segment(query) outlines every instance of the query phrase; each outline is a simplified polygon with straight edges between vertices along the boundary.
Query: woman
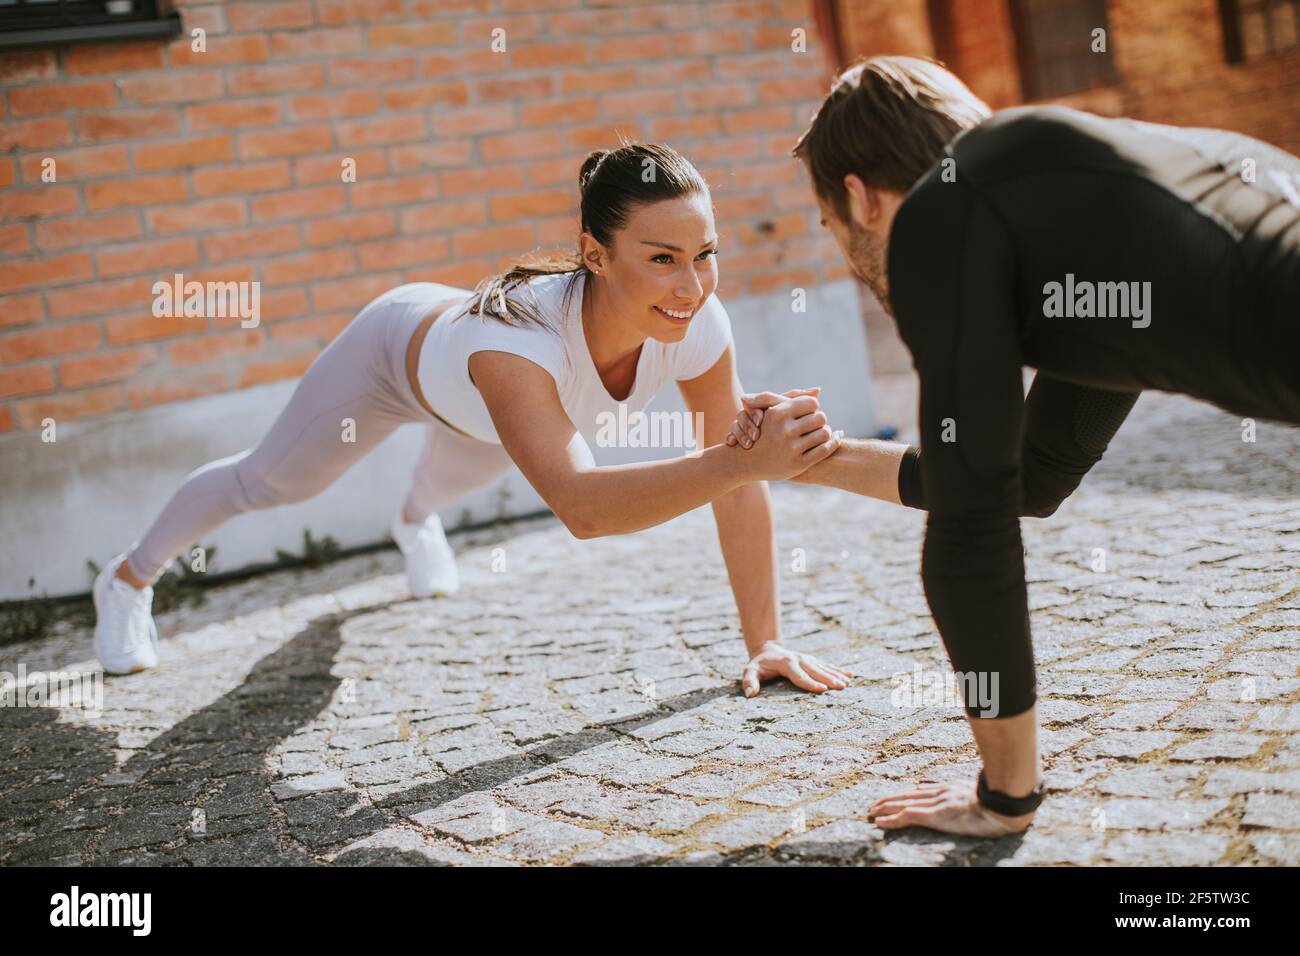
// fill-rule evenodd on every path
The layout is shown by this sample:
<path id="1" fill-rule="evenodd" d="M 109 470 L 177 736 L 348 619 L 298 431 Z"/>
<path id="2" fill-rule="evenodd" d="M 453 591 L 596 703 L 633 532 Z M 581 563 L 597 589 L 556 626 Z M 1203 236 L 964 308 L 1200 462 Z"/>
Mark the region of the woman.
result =
<path id="1" fill-rule="evenodd" d="M 765 481 L 790 478 L 831 454 L 837 446 L 813 390 L 795 391 L 768 413 L 765 428 L 780 438 L 748 453 L 721 443 L 741 404 L 728 316 L 716 297 L 716 238 L 708 189 L 695 167 L 666 145 L 626 144 L 589 154 L 580 171 L 581 229 L 578 254 L 522 265 L 479 284 L 473 293 L 434 283 L 411 283 L 393 289 L 371 301 L 313 363 L 258 446 L 193 471 L 144 535 L 107 565 L 94 583 L 96 653 L 107 672 L 132 672 L 156 665 L 157 632 L 150 611 L 152 584 L 175 556 L 239 513 L 307 499 L 320 493 L 404 422 L 424 422 L 428 433 L 413 485 L 391 531 L 407 558 L 410 587 L 417 596 L 456 590 L 455 564 L 435 511 L 488 483 L 514 462 L 572 533 L 581 538 L 637 531 L 712 502 L 749 658 L 742 681 L 746 697 L 757 693 L 760 681 L 780 675 L 815 693 L 846 686 L 852 674 L 781 647 L 773 520 Z M 640 412 L 668 378 L 677 379 L 688 407 L 704 416 L 703 452 L 665 461 L 596 468 L 587 443 L 605 414 Z"/>

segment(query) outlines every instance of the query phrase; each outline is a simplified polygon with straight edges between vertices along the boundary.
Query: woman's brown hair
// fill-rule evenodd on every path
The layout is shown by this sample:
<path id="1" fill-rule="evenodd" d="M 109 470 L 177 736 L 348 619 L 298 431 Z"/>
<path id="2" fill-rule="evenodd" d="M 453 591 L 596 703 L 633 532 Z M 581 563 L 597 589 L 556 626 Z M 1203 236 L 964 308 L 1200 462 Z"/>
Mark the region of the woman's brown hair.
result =
<path id="1" fill-rule="evenodd" d="M 615 235 L 625 226 L 634 206 L 709 192 L 707 185 L 694 166 L 668 145 L 622 142 L 614 149 L 592 151 L 583 162 L 578 179 L 580 198 L 580 228 L 611 250 Z M 508 271 L 482 280 L 474 288 L 475 298 L 465 314 L 488 316 L 513 325 L 546 324 L 535 307 L 507 295 L 521 284 L 527 287 L 530 279 L 537 276 L 573 273 L 564 294 L 568 300 L 578 275 L 587 269 L 578 252 L 566 253 L 544 253 L 514 262 Z"/>
<path id="2" fill-rule="evenodd" d="M 869 186 L 905 194 L 939 160 L 947 143 L 958 133 L 976 125 L 991 115 L 990 108 L 936 60 L 909 56 L 879 56 L 861 59 L 841 74 L 791 153 L 807 164 L 816 193 L 845 221 L 850 220 L 844 177 L 851 172 Z"/>

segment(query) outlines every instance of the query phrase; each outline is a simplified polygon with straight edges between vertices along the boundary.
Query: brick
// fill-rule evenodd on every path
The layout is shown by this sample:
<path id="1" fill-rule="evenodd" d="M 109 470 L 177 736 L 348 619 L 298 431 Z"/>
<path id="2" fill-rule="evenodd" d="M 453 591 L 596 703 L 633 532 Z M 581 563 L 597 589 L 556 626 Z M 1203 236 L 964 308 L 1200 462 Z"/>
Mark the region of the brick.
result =
<path id="1" fill-rule="evenodd" d="M 394 286 L 400 284 L 400 275 L 396 273 L 378 273 L 343 279 L 314 283 L 310 291 L 314 307 L 319 310 L 332 310 L 346 308 L 359 308 L 381 293 Z"/>
<path id="2" fill-rule="evenodd" d="M 609 91 L 621 91 L 636 86 L 637 72 L 629 66 L 604 70 L 577 70 L 559 75 L 559 93 L 564 94 L 579 93 L 589 95 Z"/>
<path id="3" fill-rule="evenodd" d="M 343 242 L 359 242 L 393 235 L 395 231 L 395 217 L 393 211 L 381 209 L 367 212 L 328 218 L 311 220 L 304 225 L 307 245 L 313 247 L 328 246 Z"/>
<path id="4" fill-rule="evenodd" d="M 22 158 L 23 179 L 29 182 L 40 182 L 46 158 L 54 159 L 54 174 L 57 181 L 81 180 L 130 172 L 129 154 L 125 145 L 112 145 L 81 148 L 50 153 L 46 156 L 40 155 L 27 155 Z"/>
<path id="5" fill-rule="evenodd" d="M 710 138 L 718 136 L 720 132 L 720 124 L 717 116 L 713 114 L 664 118 L 652 120 L 649 125 L 649 136 L 655 141 L 671 141 L 679 139 L 702 138 Z"/>
<path id="6" fill-rule="evenodd" d="M 0 127 L 0 150 L 7 151 L 17 149 L 45 149 L 69 145 L 72 141 L 72 126 L 66 118 L 46 118 L 22 121 L 6 120 Z M 85 117 L 79 118 L 84 121 Z"/>
<path id="7" fill-rule="evenodd" d="M 328 125 L 283 128 L 271 131 L 239 133 L 238 142 L 239 159 L 251 160 L 308 154 L 335 149 L 334 133 Z"/>
<path id="8" fill-rule="evenodd" d="M 270 47 L 272 55 L 276 61 L 298 57 L 316 57 L 361 52 L 365 47 L 365 32 L 359 27 L 325 28 L 318 27 L 310 31 L 275 33 L 270 34 Z"/>
<path id="9" fill-rule="evenodd" d="M 80 75 L 105 74 L 116 74 L 141 70 L 159 69 L 163 67 L 162 47 L 153 42 L 134 42 L 124 43 L 117 42 L 102 44 L 81 44 L 70 46 L 64 54 L 63 67 L 69 73 Z"/>
<path id="10" fill-rule="evenodd" d="M 358 117 L 376 113 L 380 106 L 380 93 L 376 90 L 351 90 L 334 92 L 330 94 L 305 94 L 289 98 L 289 114 L 294 120 L 301 121 Z"/>
<path id="11" fill-rule="evenodd" d="M 490 199 L 491 219 L 498 221 L 510 221 L 565 212 L 576 212 L 577 205 L 576 192 L 568 190 L 555 189 L 542 191 L 536 190 L 512 196 L 495 196 Z"/>
<path id="12" fill-rule="evenodd" d="M 43 326 L 0 336 L 0 358 L 6 364 L 14 364 L 32 360 L 73 354 L 92 350 L 101 342 L 99 323 L 92 321 L 82 321 Z"/>
<path id="13" fill-rule="evenodd" d="M 438 111 L 434 116 L 431 123 L 431 129 L 434 135 L 441 138 L 475 135 L 479 133 L 514 129 L 516 112 L 512 104 L 500 104 L 491 106 L 476 107 L 460 110 Z"/>
<path id="14" fill-rule="evenodd" d="M 446 258 L 448 251 L 448 242 L 444 237 L 405 238 L 366 243 L 357 247 L 362 270 L 366 271 L 407 266 Z"/>
<path id="15" fill-rule="evenodd" d="M 118 81 L 124 97 L 142 104 L 172 103 L 221 98 L 224 90 L 224 73 L 213 70 L 204 72 L 170 73 L 164 78 L 151 77 L 126 79 Z"/>
<path id="16" fill-rule="evenodd" d="M 12 84 L 52 78 L 58 76 L 58 66 L 53 48 L 40 50 L 9 50 L 0 56 L 0 82 Z"/>
<path id="17" fill-rule="evenodd" d="M 462 170 L 449 170 L 442 173 L 440 178 L 443 191 L 449 196 L 454 196 L 514 190 L 524 188 L 524 173 L 522 165 L 511 164 L 491 167 L 485 166 L 472 167 Z M 574 179 L 576 183 L 576 168 Z"/>
<path id="18" fill-rule="evenodd" d="M 371 50 L 381 50 L 395 48 L 446 46 L 454 44 L 457 38 L 457 24 L 453 21 L 446 20 L 442 21 L 371 26 L 367 32 L 368 45 Z"/>
<path id="19" fill-rule="evenodd" d="M 132 206 L 145 206 L 184 200 L 188 197 L 184 179 L 178 175 L 153 175 L 113 181 L 88 183 L 84 188 L 88 210 L 97 211 Z"/>
<path id="20" fill-rule="evenodd" d="M 76 188 L 72 186 L 48 184 L 27 189 L 10 190 L 0 193 L 0 220 L 41 218 L 79 212 L 80 208 Z"/>
<path id="21" fill-rule="evenodd" d="M 427 167 L 465 166 L 470 162 L 472 151 L 472 142 L 461 139 L 452 141 L 432 141 L 406 146 L 397 146 L 388 150 L 389 165 L 394 173 L 410 172 Z"/>
<path id="22" fill-rule="evenodd" d="M 303 0 L 288 0 L 288 2 L 251 2 L 225 4 L 225 10 L 230 29 L 235 32 L 244 32 L 313 26 L 314 22 L 311 4 Z"/>
<path id="23" fill-rule="evenodd" d="M 30 254 L 32 250 L 27 224 L 15 223 L 7 225 L 0 225 L 0 252 L 9 257 L 17 257 Z"/>
<path id="24" fill-rule="evenodd" d="M 117 105 L 117 93 L 112 81 L 102 80 L 89 82 L 45 84 L 29 87 L 18 87 L 9 92 L 9 106 L 14 116 L 27 116 L 77 110 L 96 110 L 109 109 Z"/>
<path id="25" fill-rule="evenodd" d="M 78 117 L 76 123 L 78 136 L 82 142 L 95 142 L 124 139 L 134 140 L 180 133 L 179 115 L 176 111 L 168 109 L 136 109 L 115 111 L 110 113 Z"/>
<path id="26" fill-rule="evenodd" d="M 794 124 L 791 108 L 782 106 L 774 106 L 749 110 L 731 111 L 722 114 L 723 129 L 729 134 L 742 134 L 762 130 L 773 131 L 793 128 Z"/>
<path id="27" fill-rule="evenodd" d="M 89 283 L 68 288 L 52 290 L 45 295 L 50 318 L 59 319 L 88 315 L 96 315 L 137 308 L 148 308 L 152 302 L 151 281 L 147 278 L 131 278 L 110 281 Z"/>
<path id="28" fill-rule="evenodd" d="M 0 263 L 0 288 L 7 293 L 19 290 L 44 287 L 83 280 L 92 276 L 90 256 L 84 252 L 75 252 L 34 260 Z"/>
<path id="29" fill-rule="evenodd" d="M 66 360 L 60 363 L 58 369 L 60 385 L 64 388 L 76 388 L 125 379 L 157 359 L 157 350 L 150 347 L 130 349 L 120 349 L 96 355 Z"/>
<path id="30" fill-rule="evenodd" d="M 520 155 L 535 156 L 549 156 L 565 152 L 570 146 L 569 140 L 559 132 L 551 130 L 538 130 L 524 133 L 518 132 L 502 135 L 484 136 L 479 141 L 479 155 L 485 163 L 508 160 Z"/>
<path id="31" fill-rule="evenodd" d="M 337 212 L 344 208 L 344 192 L 342 184 L 291 190 L 252 199 L 250 203 L 253 218 L 258 221 L 272 221 L 308 218 Z"/>
<path id="32" fill-rule="evenodd" d="M 253 249 L 259 257 L 297 251 L 301 245 L 298 228 L 294 223 L 222 232 L 204 236 L 202 240 L 203 254 L 209 262 L 221 262 L 248 256 Z"/>
<path id="33" fill-rule="evenodd" d="M 261 318 L 263 323 L 276 322 L 302 315 L 308 310 L 309 303 L 306 290 L 302 287 L 292 288 L 262 289 L 260 303 Z"/>
<path id="34" fill-rule="evenodd" d="M 592 61 L 590 44 L 584 42 L 553 42 L 541 43 L 511 44 L 509 48 L 511 67 L 517 70 L 541 70 L 588 66 Z M 598 49 L 602 44 L 596 44 Z"/>
<path id="35" fill-rule="evenodd" d="M 123 398 L 120 388 L 114 384 L 64 394 L 22 401 L 17 404 L 15 414 L 19 429 L 25 430 L 39 428 L 44 418 L 53 418 L 56 423 L 106 414 L 123 406 Z"/>
<path id="36" fill-rule="evenodd" d="M 328 314 L 315 314 L 307 318 L 294 318 L 279 322 L 269 327 L 268 333 L 273 341 L 309 340 L 324 343 L 329 342 L 350 323 L 356 313 L 352 310 Z"/>
<path id="37" fill-rule="evenodd" d="M 426 83 L 422 85 L 390 89 L 383 91 L 383 100 L 386 107 L 391 110 L 397 111 L 438 107 L 462 108 L 469 100 L 469 87 L 465 82 Z"/>
<path id="38" fill-rule="evenodd" d="M 421 141 L 427 138 L 426 124 L 423 115 L 413 114 L 337 124 L 335 128 L 339 146 L 346 149 L 361 146 L 384 145 Z"/>
<path id="39" fill-rule="evenodd" d="M 241 36 L 211 37 L 207 38 L 204 52 L 196 52 L 188 35 L 169 46 L 171 66 L 176 67 L 203 66 L 207 67 L 265 62 L 270 54 L 270 43 L 265 35 L 256 34 Z"/>
<path id="40" fill-rule="evenodd" d="M 262 275 L 265 282 L 272 285 L 287 285 L 311 281 L 321 278 L 334 278 L 354 274 L 357 270 L 357 257 L 352 246 L 342 246 L 332 249 L 276 259 L 262 264 Z M 365 268 L 373 268 L 373 263 Z"/>
<path id="41" fill-rule="evenodd" d="M 256 163 L 242 163 L 236 166 L 213 169 L 196 169 L 190 176 L 196 196 L 223 196 L 235 194 L 266 192 L 285 188 L 291 185 L 290 167 L 286 160 L 272 160 Z"/>
<path id="42" fill-rule="evenodd" d="M 382 21 L 401 17 L 405 15 L 402 0 L 316 0 L 317 21 L 324 25 L 333 25 L 343 23 Z"/>
<path id="43" fill-rule="evenodd" d="M 142 314 L 105 319 L 105 333 L 109 346 L 116 346 L 170 338 L 207 331 L 209 324 L 208 317 L 154 316 L 150 310 Z M 152 295 L 147 302 L 152 305 Z"/>
<path id="44" fill-rule="evenodd" d="M 0 399 L 4 399 L 50 391 L 54 388 L 53 366 L 49 365 L 27 365 L 14 368 L 0 368 Z"/>
<path id="45" fill-rule="evenodd" d="M 5 295 L 3 307 L 0 311 L 0 327 L 11 327 L 40 321 L 44 315 L 44 310 L 42 296 L 38 293 L 21 295 Z"/>
<path id="46" fill-rule="evenodd" d="M 53 251 L 94 243 L 108 243 L 141 238 L 142 232 L 138 212 L 122 211 L 101 216 L 40 220 L 35 223 L 36 245 L 44 251 Z"/>
<path id="47" fill-rule="evenodd" d="M 184 112 L 189 129 L 194 132 L 205 132 L 217 130 L 231 130 L 262 126 L 273 126 L 283 122 L 283 115 L 278 100 L 269 99 L 247 99 L 230 102 L 198 104 L 186 107 Z"/>
<path id="48" fill-rule="evenodd" d="M 137 172 L 148 172 L 170 169 L 187 168 L 233 161 L 233 142 L 227 135 L 204 137 L 169 143 L 152 142 L 134 147 L 134 161 Z"/>
<path id="49" fill-rule="evenodd" d="M 232 97 L 302 91 L 319 88 L 324 82 L 324 69 L 319 63 L 298 63 L 298 64 L 243 67 L 229 76 L 228 93 Z"/>
<path id="50" fill-rule="evenodd" d="M 294 161 L 294 180 L 300 187 L 329 182 L 343 182 L 343 159 L 351 159 L 357 182 L 367 182 L 387 176 L 390 170 L 382 150 L 356 150 L 348 152 L 339 152 L 329 156 L 301 156 Z"/>
<path id="51" fill-rule="evenodd" d="M 456 234 L 453 241 L 454 256 L 459 257 L 471 257 L 494 252 L 523 252 L 534 244 L 533 228 L 529 225 L 511 225 L 470 230 Z"/>
<path id="52" fill-rule="evenodd" d="M 401 58 L 336 60 L 328 66 L 327 77 L 329 84 L 333 86 L 369 86 L 408 82 L 417 77 L 416 60 L 412 57 Z"/>
<path id="53" fill-rule="evenodd" d="M 531 104 L 527 110 L 522 111 L 521 119 L 523 128 L 561 126 L 577 122 L 589 122 L 595 120 L 600 113 L 599 100 L 593 96 L 575 97 L 543 103 Z"/>
<path id="54" fill-rule="evenodd" d="M 198 242 L 193 236 L 174 239 L 162 239 L 149 242 L 114 247 L 97 252 L 95 259 L 99 277 L 108 278 L 145 273 L 152 275 L 162 272 L 178 270 L 196 264 L 199 260 Z"/>
<path id="55" fill-rule="evenodd" d="M 387 179 L 373 183 L 357 182 L 347 186 L 350 202 L 353 209 L 364 209 L 388 205 L 403 205 L 422 200 L 432 199 L 438 195 L 437 181 L 432 174 Z"/>
<path id="56" fill-rule="evenodd" d="M 479 101 L 485 103 L 490 103 L 504 101 L 518 104 L 524 112 L 533 106 L 532 101 L 548 99 L 555 94 L 555 80 L 549 76 L 510 76 L 508 77 L 485 77 L 475 84 Z"/>
<path id="57" fill-rule="evenodd" d="M 247 221 L 245 202 L 237 198 L 222 198 L 194 202 L 181 206 L 147 210 L 146 219 L 150 232 L 160 236 L 179 232 L 204 231 L 211 229 L 245 225 Z"/>

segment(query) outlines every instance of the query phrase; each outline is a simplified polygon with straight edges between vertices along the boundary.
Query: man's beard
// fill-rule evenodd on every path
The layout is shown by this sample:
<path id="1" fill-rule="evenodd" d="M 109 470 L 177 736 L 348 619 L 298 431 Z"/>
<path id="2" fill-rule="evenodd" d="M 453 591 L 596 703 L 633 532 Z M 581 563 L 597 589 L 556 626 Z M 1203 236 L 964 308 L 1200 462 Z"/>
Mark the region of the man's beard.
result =
<path id="1" fill-rule="evenodd" d="M 872 231 L 858 227 L 857 222 L 849 221 L 849 254 L 853 271 L 861 280 L 869 286 L 885 311 L 892 317 L 893 313 L 888 290 L 887 259 L 888 241 L 877 237 Z"/>

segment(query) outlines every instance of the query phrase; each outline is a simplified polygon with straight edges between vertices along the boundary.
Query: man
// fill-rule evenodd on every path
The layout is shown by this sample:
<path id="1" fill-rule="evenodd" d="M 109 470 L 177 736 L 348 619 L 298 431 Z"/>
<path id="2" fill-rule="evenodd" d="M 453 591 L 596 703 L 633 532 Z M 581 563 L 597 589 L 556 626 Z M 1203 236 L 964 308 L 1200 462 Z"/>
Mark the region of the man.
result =
<path id="1" fill-rule="evenodd" d="M 998 836 L 1027 828 L 1041 799 L 1034 672 L 1019 516 L 1049 516 L 1096 462 L 1144 388 L 1185 393 L 1244 416 L 1300 424 L 1300 159 L 1237 134 L 1101 118 L 1055 106 L 1003 110 L 995 115 L 951 73 L 924 59 L 879 56 L 845 71 L 792 152 L 806 164 L 823 218 L 852 268 L 894 318 L 920 378 L 920 447 L 854 440 L 798 478 L 928 510 L 922 565 L 922 585 L 961 686 L 999 689 L 992 707 L 969 692 L 965 708 L 984 766 L 978 782 L 925 786 L 875 802 L 871 813 L 882 828 L 916 825 L 967 835 Z M 761 411 L 782 396 L 751 395 L 729 442 L 758 439 Z M 1022 365 L 1039 370 L 1025 397 Z"/>

